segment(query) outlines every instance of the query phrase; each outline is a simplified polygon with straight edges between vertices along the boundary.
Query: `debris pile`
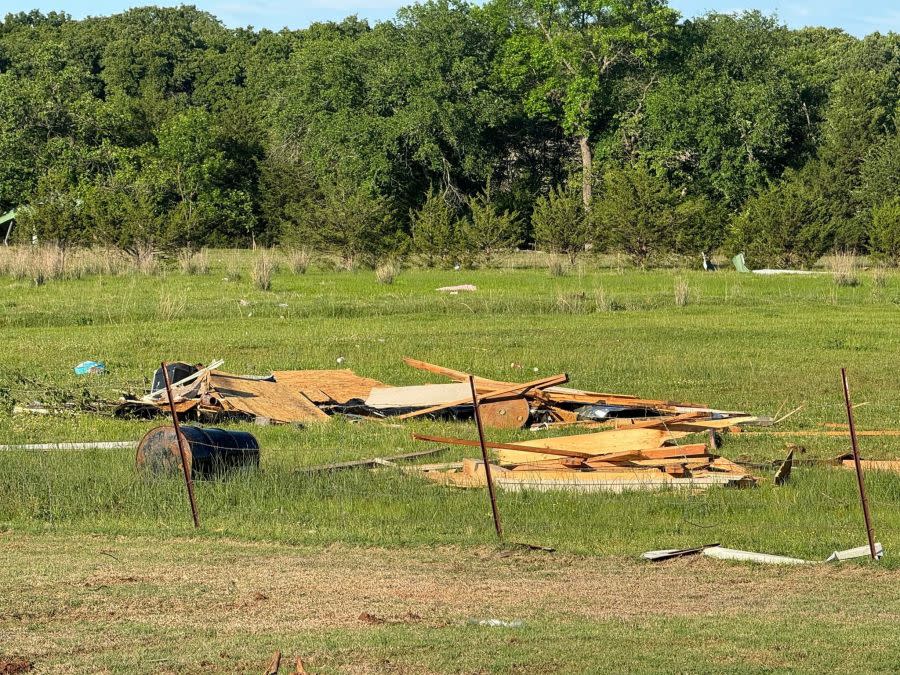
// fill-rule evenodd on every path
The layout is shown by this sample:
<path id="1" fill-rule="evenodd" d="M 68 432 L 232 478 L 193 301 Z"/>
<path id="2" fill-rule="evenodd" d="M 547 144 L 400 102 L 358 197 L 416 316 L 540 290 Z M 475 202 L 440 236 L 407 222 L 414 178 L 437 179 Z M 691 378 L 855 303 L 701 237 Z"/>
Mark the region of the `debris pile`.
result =
<path id="1" fill-rule="evenodd" d="M 752 487 L 758 480 L 743 467 L 711 452 L 706 442 L 676 442 L 703 429 L 704 419 L 689 423 L 680 416 L 634 423 L 633 428 L 523 441 L 516 443 L 485 443 L 486 447 L 497 449 L 498 465 L 491 464 L 491 479 L 498 488 L 515 491 L 524 489 L 542 491 L 554 490 L 622 492 L 628 490 L 657 490 L 667 488 L 704 488 L 712 486 Z M 487 481 L 484 461 L 467 459 L 460 466 L 443 471 L 426 471 L 427 478 L 442 484 L 460 487 L 484 487 Z M 479 445 L 479 441 L 416 435 L 418 440 L 461 445 Z"/>
<path id="2" fill-rule="evenodd" d="M 302 423 L 328 420 L 330 415 L 340 413 L 362 418 L 392 418 L 398 421 L 422 416 L 460 418 L 471 417 L 474 410 L 468 373 L 406 357 L 406 365 L 451 379 L 449 383 L 406 386 L 391 386 L 348 370 L 277 370 L 266 376 L 239 375 L 218 370 L 224 361 L 217 360 L 204 367 L 179 362 L 167 364 L 177 414 L 205 422 L 230 418 L 253 419 L 262 423 Z M 486 427 L 516 429 L 531 424 L 534 429 L 577 425 L 585 428 L 648 429 L 664 424 L 668 432 L 690 432 L 733 429 L 744 423 L 767 424 L 770 420 L 732 411 L 717 410 L 700 405 L 567 388 L 568 375 L 561 373 L 523 382 L 500 381 L 477 376 L 473 380 L 482 420 Z M 117 413 L 151 416 L 169 412 L 161 368 L 155 374 L 151 392 L 139 398 L 133 396 L 120 403 Z"/>
<path id="3" fill-rule="evenodd" d="M 350 370 L 275 371 L 270 376 L 260 377 L 238 375 L 217 370 L 224 362 L 218 359 L 205 368 L 182 363 L 173 363 L 168 365 L 176 411 L 180 416 L 189 413 L 194 417 L 206 421 L 232 417 L 277 423 L 303 423 L 329 420 L 329 408 L 346 406 L 353 402 L 362 403 L 374 386 L 384 386 L 381 382 L 359 376 Z M 154 415 L 167 412 L 168 402 L 160 370 L 155 374 L 153 391 L 141 398 L 124 400 L 119 407 L 118 414 Z"/>
<path id="4" fill-rule="evenodd" d="M 636 396 L 589 391 L 559 386 L 568 382 L 568 376 L 562 373 L 522 383 L 507 382 L 476 376 L 474 381 L 484 426 L 499 428 L 521 428 L 530 422 L 544 426 L 578 425 L 599 427 L 617 426 L 617 420 L 678 415 L 681 421 L 716 421 L 706 427 L 719 429 L 750 422 L 764 423 L 768 420 L 735 412 L 715 410 L 702 405 L 641 398 Z M 411 367 L 454 380 L 452 384 L 435 384 L 385 388 L 376 385 L 365 400 L 366 407 L 383 415 L 393 415 L 398 419 L 451 414 L 472 413 L 472 397 L 468 381 L 469 373 L 405 357 L 404 362 Z"/>

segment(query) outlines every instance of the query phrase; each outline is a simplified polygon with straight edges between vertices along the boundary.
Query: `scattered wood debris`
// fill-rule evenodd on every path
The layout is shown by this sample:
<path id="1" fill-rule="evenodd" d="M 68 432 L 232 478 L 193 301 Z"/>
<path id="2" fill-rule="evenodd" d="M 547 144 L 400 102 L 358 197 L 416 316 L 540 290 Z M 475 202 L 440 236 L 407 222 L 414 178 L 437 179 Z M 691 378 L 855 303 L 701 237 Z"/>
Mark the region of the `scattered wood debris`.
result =
<path id="1" fill-rule="evenodd" d="M 407 419 L 423 416 L 469 417 L 473 414 L 472 396 L 466 372 L 405 357 L 406 365 L 450 379 L 451 383 L 404 386 L 391 386 L 345 369 L 319 370 L 277 370 L 266 376 L 239 375 L 218 370 L 225 363 L 220 358 L 206 366 L 175 362 L 167 365 L 177 414 L 200 422 L 215 422 L 228 417 L 257 420 L 261 423 L 303 423 L 324 421 L 337 412 L 361 418 L 385 418 Z M 734 411 L 719 410 L 700 405 L 562 387 L 569 379 L 562 373 L 523 382 L 508 382 L 477 376 L 474 380 L 484 425 L 493 428 L 523 428 L 530 423 L 550 426 L 583 425 L 676 434 L 724 430 L 746 424 L 768 424 L 772 420 Z M 157 384 L 163 378 L 158 370 L 150 394 L 121 401 L 117 412 L 121 415 L 155 416 L 167 411 L 167 398 Z"/>
<path id="2" fill-rule="evenodd" d="M 214 421 L 229 417 L 266 420 L 270 423 L 304 423 L 328 421 L 330 406 L 341 406 L 357 402 L 360 406 L 374 387 L 385 387 L 380 381 L 358 376 L 349 369 L 335 370 L 277 371 L 265 377 L 238 375 L 216 370 L 224 361 L 218 360 L 205 367 L 192 367 L 185 364 L 171 364 L 172 368 L 189 369 L 190 373 L 172 385 L 176 411 L 180 416 L 188 414 L 201 421 Z M 167 412 L 168 404 L 165 396 L 155 390 L 146 396 L 122 401 L 117 413 L 153 416 Z"/>
<path id="3" fill-rule="evenodd" d="M 550 490 L 622 492 L 632 490 L 656 490 L 670 488 L 706 488 L 714 485 L 740 487 L 756 486 L 757 479 L 745 469 L 725 458 L 710 453 L 705 443 L 677 445 L 660 445 L 662 441 L 684 432 L 661 432 L 645 429 L 637 429 L 544 439 L 514 443 L 486 443 L 487 447 L 498 449 L 499 463 L 490 467 L 495 486 L 511 491 L 528 490 L 546 491 Z M 461 468 L 423 472 L 430 480 L 446 485 L 460 487 L 484 487 L 487 483 L 484 461 L 465 459 Z M 477 445 L 478 441 L 414 435 L 419 440 L 466 445 Z"/>

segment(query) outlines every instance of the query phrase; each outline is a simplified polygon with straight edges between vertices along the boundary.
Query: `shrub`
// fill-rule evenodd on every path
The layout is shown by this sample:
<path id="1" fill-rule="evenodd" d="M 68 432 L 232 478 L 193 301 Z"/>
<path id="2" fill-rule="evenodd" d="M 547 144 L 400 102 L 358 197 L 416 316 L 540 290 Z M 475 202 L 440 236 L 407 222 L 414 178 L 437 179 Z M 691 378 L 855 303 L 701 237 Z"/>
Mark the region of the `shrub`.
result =
<path id="1" fill-rule="evenodd" d="M 787 172 L 786 178 L 748 201 L 742 213 L 732 223 L 730 245 L 735 252 L 744 251 L 753 266 L 810 266 L 832 246 L 834 230 L 827 212 L 826 202 L 817 186 L 798 173 Z"/>
<path id="2" fill-rule="evenodd" d="M 545 196 L 538 199 L 535 204 L 531 219 L 532 228 L 536 244 L 541 248 L 548 251 L 567 255 L 573 264 L 578 253 L 584 250 L 589 238 L 588 223 L 580 195 L 562 186 L 556 186 Z"/>
<path id="3" fill-rule="evenodd" d="M 345 266 L 353 266 L 360 259 L 367 263 L 373 262 L 377 255 L 397 245 L 398 232 L 392 224 L 391 203 L 372 186 L 342 177 L 334 177 L 321 184 L 318 192 L 307 200 L 294 214 L 295 221 L 285 226 L 283 240 L 289 245 L 299 243 L 338 254 Z"/>
<path id="4" fill-rule="evenodd" d="M 514 211 L 501 210 L 494 201 L 490 180 L 485 189 L 478 195 L 468 200 L 471 216 L 461 221 L 459 226 L 465 251 L 469 256 L 474 256 L 488 262 L 500 251 L 513 248 L 521 242 L 523 233 L 518 213 Z"/>
<path id="5" fill-rule="evenodd" d="M 445 193 L 440 193 L 431 188 L 428 193 L 425 201 L 419 210 L 411 210 L 410 215 L 413 247 L 415 251 L 424 255 L 429 266 L 434 265 L 436 261 L 444 265 L 451 264 L 459 252 L 459 241 L 458 224 L 455 211 L 447 201 Z"/>
<path id="6" fill-rule="evenodd" d="M 871 209 L 871 217 L 868 231 L 870 246 L 873 252 L 895 263 L 900 262 L 900 197 L 895 197 Z"/>
<path id="7" fill-rule="evenodd" d="M 663 178 L 654 174 L 644 164 L 609 171 L 605 174 L 601 195 L 591 207 L 592 236 L 599 246 L 608 242 L 628 254 L 636 264 L 643 266 L 655 255 L 697 245 L 703 238 L 697 231 L 709 226 L 704 214 L 703 201 L 696 198 L 684 197 Z M 683 232 L 692 234 L 680 242 L 678 234 Z"/>

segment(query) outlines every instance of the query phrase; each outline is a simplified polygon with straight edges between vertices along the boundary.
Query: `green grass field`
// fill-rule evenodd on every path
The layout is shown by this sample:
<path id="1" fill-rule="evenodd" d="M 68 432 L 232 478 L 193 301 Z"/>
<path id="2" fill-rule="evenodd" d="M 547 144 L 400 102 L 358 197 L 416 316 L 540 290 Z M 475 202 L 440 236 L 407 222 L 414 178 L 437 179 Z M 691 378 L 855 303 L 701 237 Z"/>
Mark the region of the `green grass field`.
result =
<path id="1" fill-rule="evenodd" d="M 203 528 L 195 534 L 179 481 L 147 481 L 134 472 L 132 451 L 0 452 L 0 653 L 26 655 L 40 671 L 193 672 L 261 672 L 271 650 L 293 644 L 314 655 L 310 672 L 586 672 L 611 670 L 892 670 L 900 661 L 900 640 L 884 628 L 900 618 L 896 588 L 900 573 L 900 475 L 869 473 L 867 479 L 877 536 L 888 552 L 883 562 L 846 563 L 840 570 L 807 572 L 700 561 L 661 565 L 659 573 L 634 560 L 643 550 L 718 541 L 726 546 L 815 559 L 866 542 L 853 473 L 841 469 L 798 468 L 786 487 L 775 488 L 765 470 L 758 489 L 613 495 L 499 494 L 507 540 L 554 547 L 558 554 L 523 554 L 495 544 L 485 493 L 450 490 L 387 469 L 308 477 L 296 471 L 306 465 L 425 449 L 409 437 L 413 430 L 475 437 L 472 423 L 419 421 L 395 426 L 337 420 L 304 428 L 237 426 L 255 432 L 262 446 L 261 470 L 197 484 Z M 0 277 L 0 321 L 5 349 L 0 368 L 0 443 L 137 439 L 157 422 L 122 421 L 98 414 L 11 415 L 12 403 L 110 398 L 143 388 L 161 360 L 209 361 L 220 356 L 232 372 L 261 374 L 277 369 L 345 367 L 396 385 L 440 381 L 401 363 L 410 356 L 499 379 L 522 380 L 567 371 L 574 386 L 705 404 L 769 415 L 806 405 L 778 429 L 814 429 L 845 421 L 838 368 L 848 367 L 859 429 L 900 428 L 900 275 L 877 279 L 863 272 L 859 286 L 837 286 L 829 275 L 765 278 L 728 272 L 579 270 L 553 278 L 543 268 L 402 272 L 392 285 L 378 284 L 372 271 L 277 273 L 270 292 L 255 291 L 246 272 L 234 280 L 232 253 L 215 251 L 210 275 L 88 277 L 38 286 Z M 126 598 L 105 598 L 115 616 L 89 611 L 78 565 L 95 570 L 99 549 L 129 557 L 130 575 L 140 579 L 142 566 L 197 559 L 226 575 L 230 555 L 242 573 L 266 565 L 266 550 L 301 559 L 333 553 L 325 568 L 370 554 L 402 576 L 406 561 L 444 550 L 460 586 L 509 554 L 522 565 L 489 585 L 508 583 L 525 607 L 503 607 L 528 618 L 522 630 L 473 627 L 463 619 L 481 611 L 477 603 L 442 612 L 440 600 L 409 605 L 422 620 L 346 625 L 337 620 L 292 628 L 289 613 L 262 633 L 246 625 L 235 631 L 140 614 L 141 602 L 159 603 L 164 583 L 129 584 Z M 849 449 L 847 438 L 740 435 L 726 437 L 721 454 L 765 461 L 783 456 L 790 441 L 805 446 L 803 457 L 832 457 Z M 516 570 L 537 581 L 565 576 L 568 565 L 594 579 L 582 597 L 564 605 L 516 585 Z M 700 569 L 703 579 L 752 585 L 755 594 L 787 593 L 779 611 L 726 595 L 691 601 Z M 615 593 L 652 574 L 672 604 L 651 603 L 645 611 L 627 611 L 636 591 Z M 192 575 L 181 586 L 215 617 L 225 601 L 212 596 L 223 580 Z M 900 458 L 900 437 L 866 437 L 860 441 L 866 458 Z M 104 360 L 109 374 L 77 377 L 71 368 L 84 359 Z M 447 297 L 435 287 L 474 282 L 478 292 Z M 472 449 L 453 449 L 423 461 L 447 461 L 471 454 Z M 492 440 L 532 437 L 533 431 L 489 432 Z M 688 282 L 689 302 L 675 305 L 677 280 Z M 95 651 L 84 647 L 96 630 L 109 637 Z M 351 604 L 356 595 L 347 587 L 339 602 Z M 255 559 L 233 553 L 252 549 Z"/>

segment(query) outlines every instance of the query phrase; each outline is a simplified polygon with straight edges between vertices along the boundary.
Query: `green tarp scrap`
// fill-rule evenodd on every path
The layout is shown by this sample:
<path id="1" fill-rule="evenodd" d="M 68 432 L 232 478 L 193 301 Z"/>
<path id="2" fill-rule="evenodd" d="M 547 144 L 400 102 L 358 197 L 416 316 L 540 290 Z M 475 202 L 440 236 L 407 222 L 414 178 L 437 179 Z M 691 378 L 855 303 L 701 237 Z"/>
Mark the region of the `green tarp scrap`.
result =
<path id="1" fill-rule="evenodd" d="M 743 252 L 736 254 L 732 259 L 732 262 L 736 270 L 743 273 L 749 273 L 750 271 L 746 266 Z"/>

